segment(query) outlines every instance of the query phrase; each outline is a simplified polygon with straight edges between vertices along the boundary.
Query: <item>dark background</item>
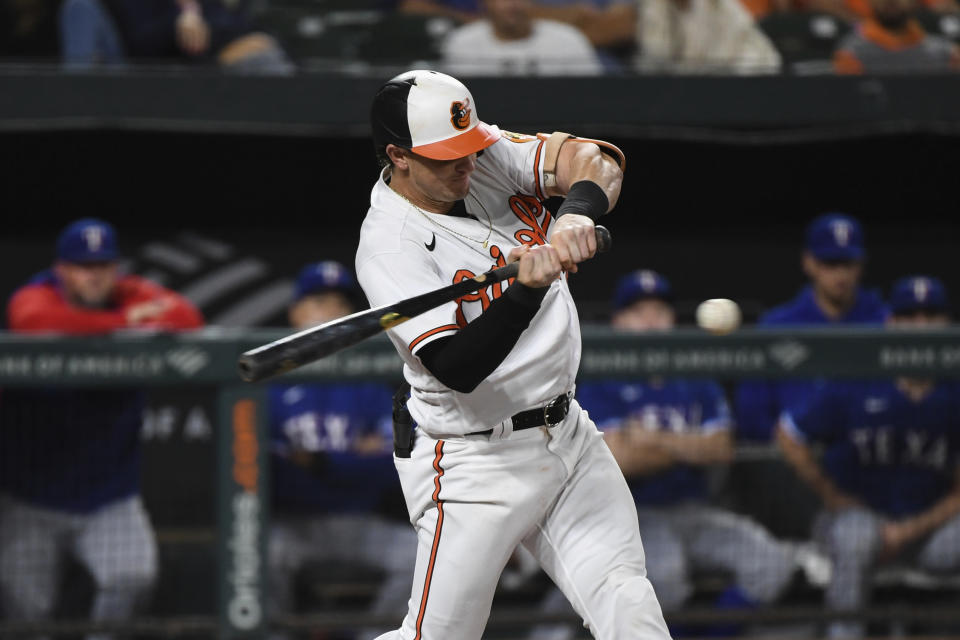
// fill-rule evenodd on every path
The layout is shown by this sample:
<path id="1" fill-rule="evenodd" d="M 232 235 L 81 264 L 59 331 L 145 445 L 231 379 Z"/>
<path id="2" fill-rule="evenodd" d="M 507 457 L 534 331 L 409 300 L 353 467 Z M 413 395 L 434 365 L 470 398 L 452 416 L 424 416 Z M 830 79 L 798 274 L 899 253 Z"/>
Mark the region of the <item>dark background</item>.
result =
<path id="1" fill-rule="evenodd" d="M 620 204 L 604 221 L 614 235 L 614 249 L 570 279 L 586 319 L 601 317 L 617 276 L 640 267 L 657 269 L 673 280 L 685 316 L 695 302 L 710 297 L 729 297 L 739 301 L 749 319 L 763 308 L 789 298 L 804 280 L 798 264 L 804 226 L 816 214 L 839 210 L 858 216 L 865 225 L 869 253 L 866 283 L 886 290 L 894 278 L 915 272 L 941 276 L 952 290 L 960 290 L 960 276 L 955 267 L 958 154 L 960 137 L 915 133 L 813 142 L 752 142 L 663 140 L 623 136 L 612 138 L 628 156 L 628 167 Z M 7 293 L 50 261 L 55 236 L 61 227 L 79 216 L 98 215 L 117 225 L 124 250 L 134 258 L 140 245 L 191 231 L 229 243 L 238 251 L 261 258 L 277 276 L 292 275 L 306 261 L 333 258 L 352 265 L 359 229 L 377 171 L 369 141 L 361 137 L 167 133 L 124 131 L 60 131 L 0 134 L 0 173 L 5 184 L 0 291 Z"/>

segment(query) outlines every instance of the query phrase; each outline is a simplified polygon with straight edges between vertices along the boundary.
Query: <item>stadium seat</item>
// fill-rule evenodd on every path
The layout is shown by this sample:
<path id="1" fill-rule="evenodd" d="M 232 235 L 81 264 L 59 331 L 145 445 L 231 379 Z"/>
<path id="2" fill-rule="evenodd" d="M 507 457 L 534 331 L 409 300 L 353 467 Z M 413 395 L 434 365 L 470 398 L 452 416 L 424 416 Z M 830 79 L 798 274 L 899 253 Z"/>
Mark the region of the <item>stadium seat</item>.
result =
<path id="1" fill-rule="evenodd" d="M 832 72 L 831 58 L 838 43 L 851 29 L 851 25 L 835 17 L 826 14 L 781 12 L 768 15 L 759 21 L 758 26 L 771 40 L 783 57 L 785 71 L 799 74 Z"/>

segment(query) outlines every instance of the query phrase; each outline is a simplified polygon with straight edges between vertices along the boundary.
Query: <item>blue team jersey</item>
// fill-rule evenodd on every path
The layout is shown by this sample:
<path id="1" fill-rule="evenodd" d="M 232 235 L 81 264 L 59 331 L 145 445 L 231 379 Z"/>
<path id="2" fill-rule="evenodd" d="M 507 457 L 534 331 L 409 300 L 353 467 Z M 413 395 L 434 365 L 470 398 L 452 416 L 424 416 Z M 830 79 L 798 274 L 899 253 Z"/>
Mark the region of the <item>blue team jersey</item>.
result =
<path id="1" fill-rule="evenodd" d="M 940 382 L 929 395 L 918 403 L 910 400 L 889 381 L 867 382 L 840 382 L 828 384 L 801 412 L 785 414 L 786 428 L 802 441 L 822 443 L 824 449 L 821 465 L 840 489 L 858 498 L 871 508 L 890 517 L 900 518 L 924 511 L 953 488 L 960 447 L 960 383 Z"/>
<path id="2" fill-rule="evenodd" d="M 738 386 L 736 397 L 737 423 L 738 440 L 769 441 L 778 418 L 785 411 L 796 412 L 802 409 L 826 382 L 825 380 L 786 380 L 782 381 L 747 381 Z M 870 324 L 875 325 L 882 324 L 888 316 L 888 308 L 876 292 L 863 289 L 858 290 L 854 306 L 843 318 L 833 320 L 825 316 L 815 301 L 812 286 L 807 286 L 793 300 L 766 313 L 758 320 L 758 327 L 811 326 Z"/>
<path id="3" fill-rule="evenodd" d="M 631 381 L 606 381 L 580 384 L 577 388 L 577 398 L 601 430 L 619 429 L 627 419 L 640 422 L 646 429 L 679 432 L 710 432 L 730 428 L 731 420 L 727 402 L 721 387 L 712 381 L 673 380 L 658 383 Z M 655 474 L 638 477 L 628 477 L 627 480 L 637 505 L 658 506 L 707 498 L 707 484 L 704 468 L 692 465 L 680 464 Z"/>
<path id="4" fill-rule="evenodd" d="M 362 512 L 377 508 L 387 487 L 397 482 L 392 456 L 392 390 L 381 384 L 300 384 L 272 386 L 269 391 L 274 505 L 281 510 L 308 512 Z M 324 463 L 319 467 L 305 468 L 290 459 L 298 452 L 323 455 Z M 371 436 L 381 436 L 382 448 L 376 451 L 358 451 L 358 447 Z"/>
<path id="5" fill-rule="evenodd" d="M 138 493 L 141 458 L 139 440 L 145 397 L 142 391 L 122 389 L 7 388 L 0 391 L 0 491 L 35 505 L 75 513 L 89 513 L 116 500 Z"/>
<path id="6" fill-rule="evenodd" d="M 146 395 L 141 390 L 55 387 L 45 388 L 9 388 L 0 390 L 0 492 L 37 506 L 74 513 L 89 513 L 112 502 L 138 493 L 141 462 L 139 440 Z M 53 271 L 45 270 L 31 278 L 25 286 L 59 286 Z"/>

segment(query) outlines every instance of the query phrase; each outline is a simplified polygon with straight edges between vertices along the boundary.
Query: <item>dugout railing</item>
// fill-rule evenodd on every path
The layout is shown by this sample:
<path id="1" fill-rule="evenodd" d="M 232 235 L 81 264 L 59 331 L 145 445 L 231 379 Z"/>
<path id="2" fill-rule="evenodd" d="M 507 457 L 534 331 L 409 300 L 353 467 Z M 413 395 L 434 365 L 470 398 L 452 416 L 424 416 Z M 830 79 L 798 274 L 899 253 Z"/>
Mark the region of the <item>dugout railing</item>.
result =
<path id="1" fill-rule="evenodd" d="M 68 637 L 97 632 L 130 634 L 141 637 L 261 638 L 276 626 L 294 632 L 334 631 L 377 622 L 361 611 L 324 612 L 269 621 L 265 612 L 267 531 L 269 524 L 269 453 L 267 444 L 266 383 L 246 384 L 238 376 L 236 362 L 241 352 L 286 334 L 281 330 L 238 330 L 211 328 L 199 332 L 174 335 L 127 333 L 95 338 L 35 337 L 0 333 L 0 388 L 62 386 L 90 388 L 131 387 L 192 389 L 215 395 L 212 441 L 216 454 L 214 498 L 217 509 L 210 548 L 215 549 L 215 588 L 210 615 L 155 614 L 127 621 L 95 623 L 81 618 L 16 622 L 0 617 L 0 637 L 26 637 L 40 634 Z M 599 327 L 585 327 L 579 379 L 673 377 L 709 377 L 729 382 L 744 378 L 886 378 L 900 374 L 960 378 L 960 328 L 925 331 L 856 327 L 828 330 L 743 330 L 721 337 L 689 329 L 660 334 L 624 335 Z M 279 378 L 288 381 L 400 380 L 401 362 L 385 337 L 381 336 Z M 838 616 L 811 602 L 734 612 L 693 606 L 669 617 L 681 623 L 743 622 L 772 625 L 802 622 L 822 623 Z M 960 611 L 954 606 L 908 599 L 852 613 L 863 620 L 896 626 L 921 621 L 960 631 Z M 572 620 L 517 607 L 495 606 L 489 629 L 522 628 L 539 621 Z M 741 448 L 742 459 L 768 459 L 777 455 L 773 448 Z"/>

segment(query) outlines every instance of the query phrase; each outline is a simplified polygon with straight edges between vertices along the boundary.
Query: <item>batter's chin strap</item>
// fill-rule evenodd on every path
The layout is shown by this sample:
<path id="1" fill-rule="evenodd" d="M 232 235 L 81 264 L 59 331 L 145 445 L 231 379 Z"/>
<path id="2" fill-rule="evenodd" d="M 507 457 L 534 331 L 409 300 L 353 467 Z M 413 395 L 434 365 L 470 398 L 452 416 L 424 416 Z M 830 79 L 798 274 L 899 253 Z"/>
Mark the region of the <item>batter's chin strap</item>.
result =
<path id="1" fill-rule="evenodd" d="M 579 143 L 593 143 L 599 146 L 601 150 L 614 158 L 622 171 L 625 171 L 625 155 L 619 148 L 611 143 L 601 140 L 577 137 L 571 134 L 557 131 L 551 134 L 541 133 L 536 134 L 539 139 L 545 141 L 543 175 L 544 173 L 544 186 L 548 188 L 557 187 L 556 167 L 561 145 L 567 141 Z"/>

